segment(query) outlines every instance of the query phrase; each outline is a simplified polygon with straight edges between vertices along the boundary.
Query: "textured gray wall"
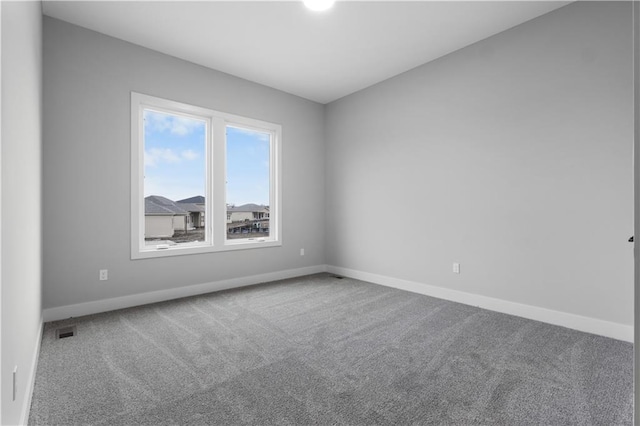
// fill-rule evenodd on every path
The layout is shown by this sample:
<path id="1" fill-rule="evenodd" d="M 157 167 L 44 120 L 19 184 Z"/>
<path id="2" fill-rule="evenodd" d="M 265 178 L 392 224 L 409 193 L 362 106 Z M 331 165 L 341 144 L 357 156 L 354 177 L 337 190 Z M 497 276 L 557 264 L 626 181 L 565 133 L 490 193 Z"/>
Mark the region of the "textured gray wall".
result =
<path id="1" fill-rule="evenodd" d="M 47 308 L 284 270 L 324 264 L 324 163 L 323 106 L 312 102 L 53 19 L 45 17 L 44 22 L 44 194 L 44 274 L 43 305 Z M 130 261 L 130 91 L 152 95 L 280 124 L 283 128 L 282 159 L 282 189 L 283 245 L 279 247 Z M 98 282 L 98 269 L 109 269 L 109 281 Z M 305 257 L 299 255 L 299 248 L 305 248 Z"/>
<path id="2" fill-rule="evenodd" d="M 1 350 L 1 424 L 18 424 L 29 400 L 27 392 L 41 325 L 41 175 L 42 87 L 41 71 L 42 53 L 41 6 L 39 2 L 2 2 L 1 84 L 2 122 L 1 153 L 1 263 Z M 14 366 L 18 366 L 17 385 L 17 398 L 12 402 L 12 374 Z"/>
<path id="3" fill-rule="evenodd" d="M 328 105 L 326 109 L 327 165 L 327 264 L 503 299 L 628 325 L 633 324 L 633 246 L 626 241 L 633 232 L 633 175 L 632 20 L 630 3 L 579 2 L 570 5 Z M 461 275 L 452 274 L 452 262 L 461 262 Z"/>

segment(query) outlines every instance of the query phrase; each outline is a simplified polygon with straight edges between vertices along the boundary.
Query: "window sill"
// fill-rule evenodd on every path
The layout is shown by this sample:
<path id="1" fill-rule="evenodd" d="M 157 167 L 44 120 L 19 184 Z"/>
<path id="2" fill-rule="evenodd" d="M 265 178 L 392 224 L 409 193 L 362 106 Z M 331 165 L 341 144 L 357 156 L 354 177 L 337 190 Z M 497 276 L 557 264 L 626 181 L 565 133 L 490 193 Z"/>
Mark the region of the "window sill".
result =
<path id="1" fill-rule="evenodd" d="M 279 241 L 267 240 L 234 240 L 226 243 L 222 246 L 210 246 L 212 245 L 200 246 L 187 245 L 181 246 L 172 246 L 159 248 L 155 247 L 147 249 L 132 252 L 131 257 L 132 260 L 189 255 L 209 253 L 224 252 L 240 250 L 256 249 L 281 246 L 283 244 Z"/>

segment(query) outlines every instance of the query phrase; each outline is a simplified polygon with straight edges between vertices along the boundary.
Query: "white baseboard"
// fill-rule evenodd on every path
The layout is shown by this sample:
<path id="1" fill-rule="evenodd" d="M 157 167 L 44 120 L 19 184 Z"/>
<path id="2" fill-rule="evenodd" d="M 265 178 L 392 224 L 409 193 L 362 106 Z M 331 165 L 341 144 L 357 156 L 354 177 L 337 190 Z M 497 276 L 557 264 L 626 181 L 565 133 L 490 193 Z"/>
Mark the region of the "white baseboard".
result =
<path id="1" fill-rule="evenodd" d="M 633 342 L 634 334 L 633 326 L 548 309 L 454 290 L 421 283 L 394 278 L 335 266 L 327 265 L 326 270 L 331 273 L 373 283 L 469 305 L 534 320 L 629 342 Z"/>
<path id="2" fill-rule="evenodd" d="M 327 272 L 386 286 L 478 307 L 573 329 L 629 342 L 633 342 L 633 326 L 568 313 L 445 288 L 412 281 L 405 280 L 329 265 L 315 266 L 236 278 L 176 288 L 58 307 L 45 309 L 43 315 L 45 322 L 98 313 L 223 290 L 318 273 Z"/>
<path id="3" fill-rule="evenodd" d="M 141 305 L 169 300 L 251 285 L 312 274 L 326 272 L 326 265 L 319 265 L 308 267 L 274 272 L 230 279 L 150 292 L 119 297 L 83 303 L 44 309 L 43 315 L 46 322 L 93 314 Z"/>
<path id="4" fill-rule="evenodd" d="M 38 362 L 43 334 L 44 322 L 43 318 L 41 316 L 39 331 L 32 360 L 29 374 L 29 378 L 27 381 L 27 387 L 25 391 L 24 403 L 22 409 L 19 425 L 27 425 L 31 406 L 32 397 L 34 389 L 37 369 Z"/>

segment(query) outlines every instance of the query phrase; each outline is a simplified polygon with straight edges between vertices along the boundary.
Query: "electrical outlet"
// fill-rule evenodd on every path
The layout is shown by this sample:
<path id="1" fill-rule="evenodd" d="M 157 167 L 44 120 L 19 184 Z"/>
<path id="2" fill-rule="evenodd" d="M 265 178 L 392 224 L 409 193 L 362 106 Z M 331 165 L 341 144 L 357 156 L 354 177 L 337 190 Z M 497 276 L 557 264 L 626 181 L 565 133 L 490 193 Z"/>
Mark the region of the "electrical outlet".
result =
<path id="1" fill-rule="evenodd" d="M 107 269 L 103 269 L 99 271 L 99 278 L 101 281 L 106 280 L 108 280 L 108 271 Z"/>
<path id="2" fill-rule="evenodd" d="M 16 365 L 13 370 L 13 375 L 12 394 L 12 401 L 14 401 L 16 400 L 17 392 L 17 376 L 18 366 Z"/>
<path id="3" fill-rule="evenodd" d="M 461 273 L 460 272 L 460 263 L 455 263 L 454 261 L 453 266 L 453 272 L 457 274 Z"/>
<path id="4" fill-rule="evenodd" d="M 300 256 L 304 256 L 305 254 L 305 250 L 306 249 L 302 248 L 300 250 Z"/>

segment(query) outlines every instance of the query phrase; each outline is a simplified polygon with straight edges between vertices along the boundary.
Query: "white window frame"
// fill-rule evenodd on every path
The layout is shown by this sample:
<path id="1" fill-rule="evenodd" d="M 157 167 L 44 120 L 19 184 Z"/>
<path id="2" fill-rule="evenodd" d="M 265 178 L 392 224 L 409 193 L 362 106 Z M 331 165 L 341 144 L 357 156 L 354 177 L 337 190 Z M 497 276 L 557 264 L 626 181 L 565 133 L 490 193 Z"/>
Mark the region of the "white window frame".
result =
<path id="1" fill-rule="evenodd" d="M 131 259 L 140 259 L 236 250 L 282 246 L 281 223 L 281 138 L 282 130 L 280 125 L 143 94 L 131 91 Z M 145 222 L 144 211 L 144 124 L 143 113 L 144 109 L 151 109 L 156 111 L 196 118 L 207 121 L 206 150 L 205 231 L 205 242 L 179 244 L 175 246 L 146 246 L 144 238 Z M 268 237 L 252 239 L 227 239 L 226 176 L 226 129 L 227 125 L 271 134 L 270 157 L 270 226 Z"/>

